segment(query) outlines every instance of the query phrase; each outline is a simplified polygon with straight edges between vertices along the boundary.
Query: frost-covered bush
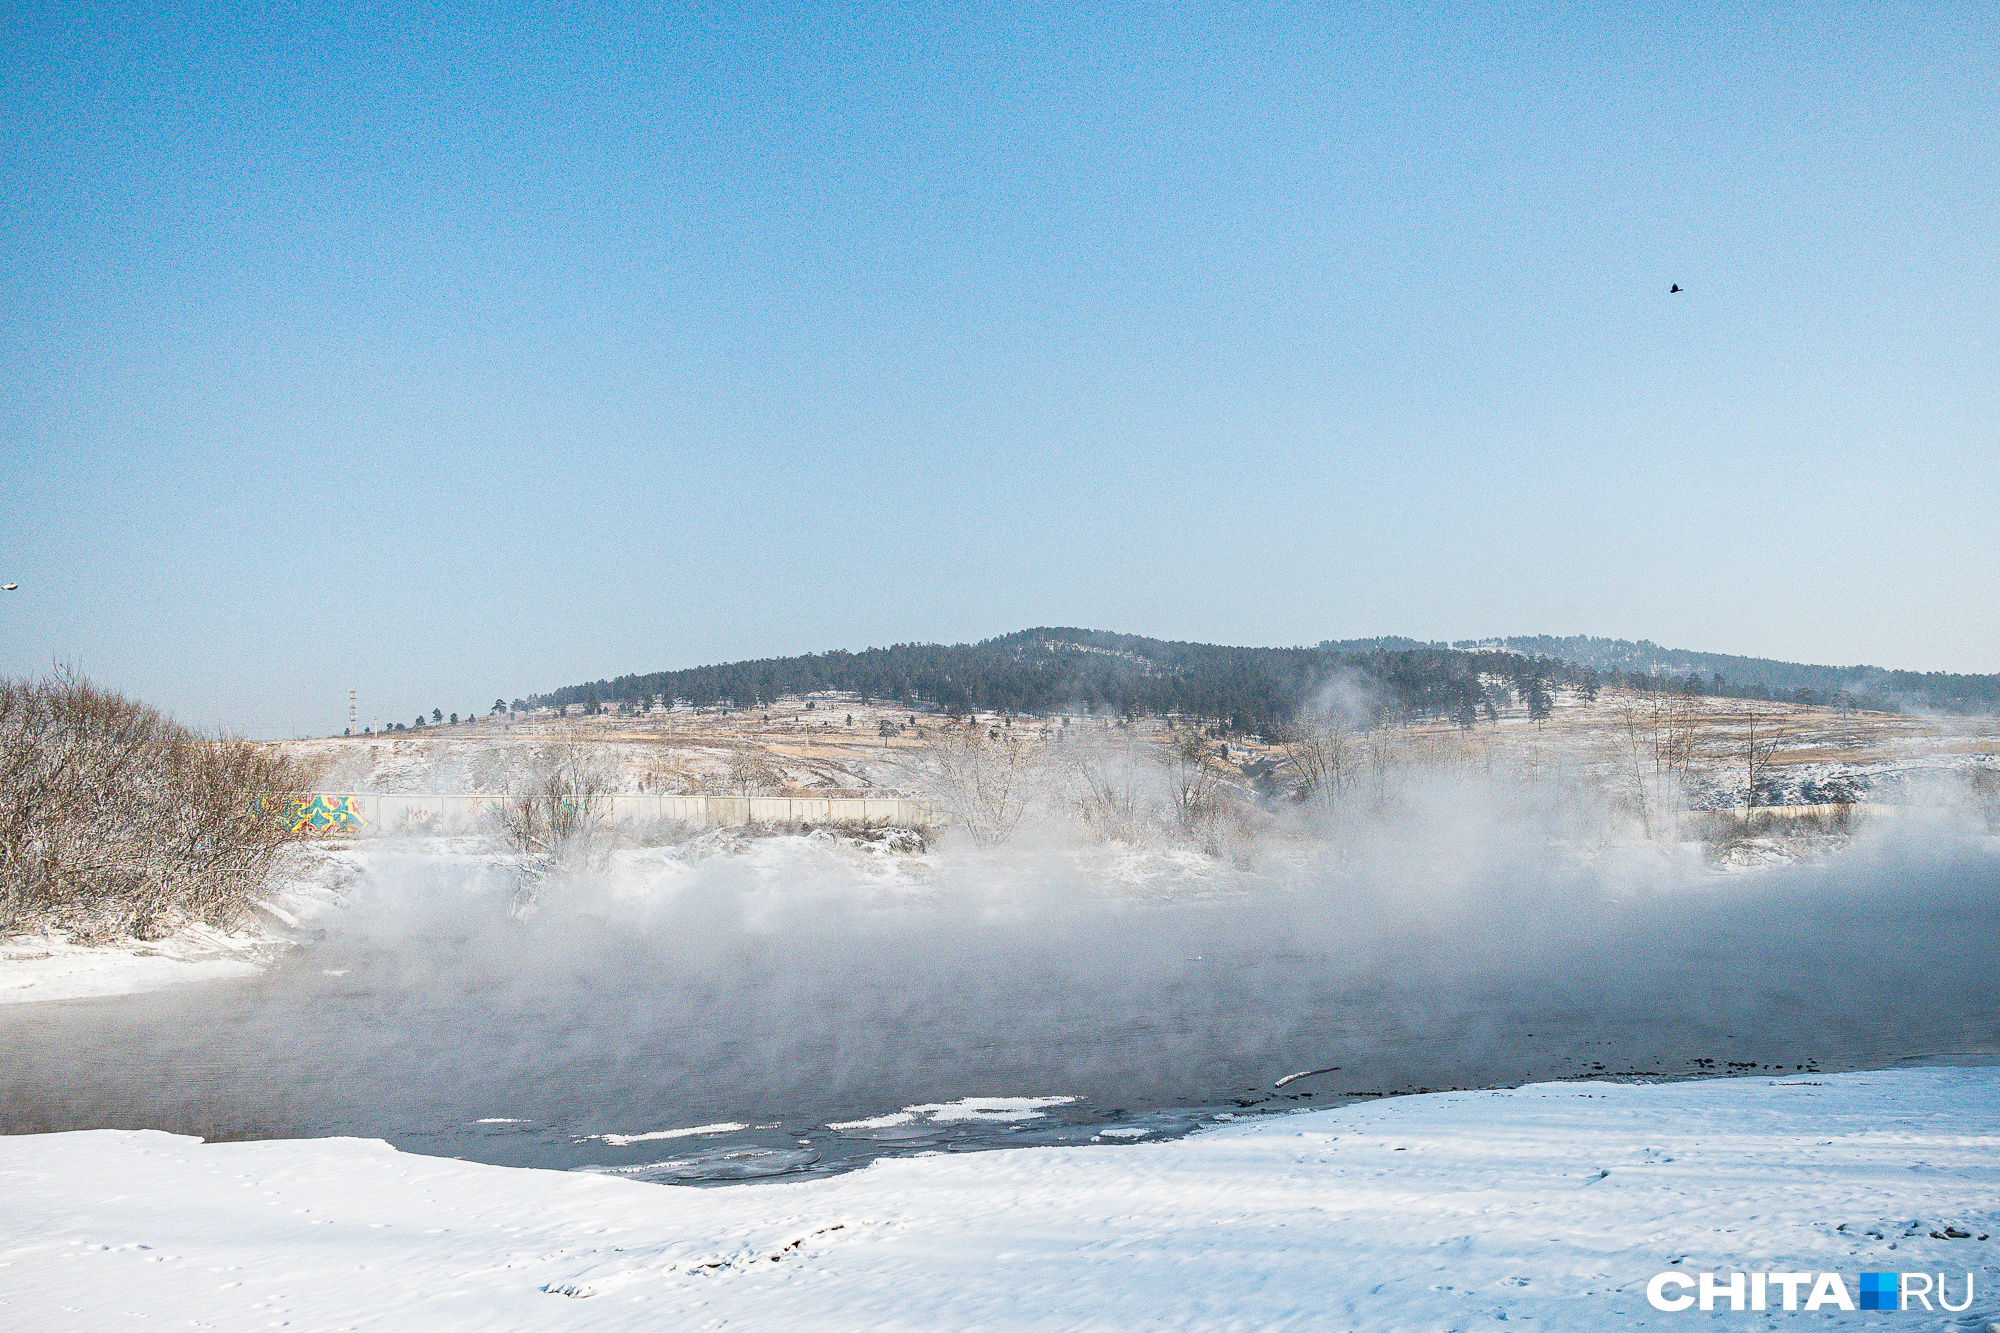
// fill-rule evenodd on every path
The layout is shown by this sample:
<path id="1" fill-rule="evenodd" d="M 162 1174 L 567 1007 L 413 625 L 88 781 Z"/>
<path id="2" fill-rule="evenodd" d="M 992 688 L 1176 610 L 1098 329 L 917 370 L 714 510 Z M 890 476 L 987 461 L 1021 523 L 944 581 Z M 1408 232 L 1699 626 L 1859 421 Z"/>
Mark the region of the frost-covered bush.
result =
<path id="1" fill-rule="evenodd" d="M 598 751 L 580 736 L 569 732 L 539 750 L 527 775 L 513 786 L 500 816 L 503 836 L 520 857 L 521 882 L 517 894 L 517 908 L 532 908 L 539 899 L 543 881 L 549 877 L 603 868 L 615 842 L 610 825 L 610 798 L 617 780 Z"/>
<path id="2" fill-rule="evenodd" d="M 943 728 L 918 756 L 917 771 L 926 793 L 952 815 L 957 824 L 983 847 L 1005 842 L 1024 816 L 1031 781 L 1037 768 L 1037 757 L 1028 745 L 985 730 L 969 719 L 965 724 Z"/>
<path id="3" fill-rule="evenodd" d="M 67 670 L 36 680 L 0 680 L 0 934 L 59 928 L 84 941 L 126 934 L 155 939 L 192 920 L 227 928 L 237 923 L 261 889 L 282 847 L 300 838 L 281 816 L 311 786 L 309 771 L 277 750 L 245 741 L 202 737 L 148 706 L 99 688 Z"/>

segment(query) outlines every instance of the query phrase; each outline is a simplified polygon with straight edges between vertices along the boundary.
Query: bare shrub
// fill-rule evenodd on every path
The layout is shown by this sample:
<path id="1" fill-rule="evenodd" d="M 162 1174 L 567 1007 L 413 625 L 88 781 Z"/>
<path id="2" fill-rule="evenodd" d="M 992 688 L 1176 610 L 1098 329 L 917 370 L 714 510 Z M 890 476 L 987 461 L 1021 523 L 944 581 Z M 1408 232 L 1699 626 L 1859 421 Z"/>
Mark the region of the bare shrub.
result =
<path id="1" fill-rule="evenodd" d="M 1164 750 L 1162 761 L 1167 781 L 1167 801 L 1174 827 L 1183 836 L 1206 845 L 1214 843 L 1218 822 L 1223 814 L 1224 792 L 1221 773 L 1198 734 L 1189 734 L 1172 739 Z"/>
<path id="2" fill-rule="evenodd" d="M 1235 803 L 1230 782 L 1215 745 L 1205 741 L 1197 731 L 1171 731 L 1151 741 L 1126 734 L 1097 741 L 1085 739 L 1065 743 L 1052 759 L 1054 781 L 1049 787 L 1058 807 L 1074 817 L 1094 836 L 1108 842 L 1139 843 L 1177 837 L 1213 851 Z"/>
<path id="3" fill-rule="evenodd" d="M 746 797 L 783 786 L 785 777 L 763 750 L 745 747 L 734 752 L 728 761 L 727 782 L 733 791 Z"/>
<path id="4" fill-rule="evenodd" d="M 0 680 L 0 934 L 57 929 L 85 942 L 125 934 L 156 939 L 193 920 L 228 929 L 238 923 L 266 882 L 282 848 L 311 835 L 291 829 L 286 813 L 311 788 L 311 771 L 277 749 L 235 739 L 202 737 L 143 704 L 104 690 L 65 668 L 38 680 Z"/>
<path id="5" fill-rule="evenodd" d="M 532 903 L 537 895 L 534 884 L 545 872 L 599 866 L 609 855 L 612 841 L 609 828 L 610 798 L 615 788 L 615 777 L 588 741 L 574 734 L 563 734 L 537 750 L 526 777 L 511 789 L 500 816 L 505 840 L 526 859 L 523 867 L 531 872 L 523 903 Z"/>
<path id="6" fill-rule="evenodd" d="M 1281 747 L 1289 763 L 1294 797 L 1303 801 L 1326 805 L 1340 800 L 1359 780 L 1364 758 L 1364 741 L 1340 710 L 1332 708 L 1302 715 L 1290 728 Z"/>
<path id="7" fill-rule="evenodd" d="M 978 844 L 990 846 L 1006 841 L 1025 814 L 1027 780 L 1036 762 L 1026 743 L 996 736 L 969 719 L 966 724 L 947 727 L 930 737 L 917 762 L 923 781 L 932 796 Z"/>
<path id="8" fill-rule="evenodd" d="M 1975 809 L 1984 819 L 1989 832 L 2000 832 L 2000 770 L 1988 769 L 1978 769 L 1968 775 L 1971 798 Z"/>
<path id="9" fill-rule="evenodd" d="M 619 821 L 617 831 L 619 838 L 625 843 L 636 847 L 653 848 L 679 845 L 698 835 L 703 830 L 701 825 L 668 816 L 649 819 L 637 818 Z"/>
<path id="10" fill-rule="evenodd" d="M 1086 828 L 1105 841 L 1136 841 L 1147 818 L 1138 772 L 1128 745 L 1117 752 L 1098 744 L 1079 744 L 1065 752 L 1063 773 L 1068 785 L 1069 803 Z"/>

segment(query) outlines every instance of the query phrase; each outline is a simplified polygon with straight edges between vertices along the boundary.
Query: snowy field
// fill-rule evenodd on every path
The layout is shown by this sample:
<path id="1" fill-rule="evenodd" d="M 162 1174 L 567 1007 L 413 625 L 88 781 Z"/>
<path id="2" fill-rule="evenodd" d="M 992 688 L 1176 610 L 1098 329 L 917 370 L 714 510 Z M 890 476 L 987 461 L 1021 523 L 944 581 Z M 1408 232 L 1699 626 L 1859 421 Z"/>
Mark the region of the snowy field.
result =
<path id="1" fill-rule="evenodd" d="M 216 1144 L 151 1132 L 103 1131 L 0 1139 L 0 1325 L 12 1329 L 696 1329 L 1471 1329 L 1500 1326 L 1581 1330 L 1709 1326 L 1701 1313 L 1660 1314 L 1645 1299 L 1646 1281 L 1659 1271 L 1838 1271 L 1852 1291 L 1862 1270 L 1944 1272 L 1955 1304 L 1970 1271 L 1977 1295 L 1964 1314 L 1895 1317 L 1898 1328 L 1985 1328 L 2000 1302 L 2000 1070 L 1929 1070 L 1651 1085 L 1569 1083 L 1412 1097 L 1227 1127 L 1171 1143 L 1008 1151 L 889 1160 L 835 1179 L 711 1189 L 650 1185 L 599 1175 L 503 1168 L 401 1154 L 378 1142 L 347 1139 Z M 1715 1316 L 1730 1326 L 1880 1326 L 1883 1315 L 1827 1309 Z"/>
<path id="2" fill-rule="evenodd" d="M 319 770 L 323 790 L 436 793 L 508 791 L 533 773 L 536 751 L 559 736 L 586 742 L 599 754 L 617 791 L 738 793 L 747 779 L 769 794 L 918 790 L 923 747 L 947 722 L 940 716 L 844 696 L 822 696 L 810 712 L 798 698 L 751 710 L 679 710 L 594 718 L 517 715 L 366 737 L 330 737 L 285 743 L 296 757 Z M 1749 720 L 1779 740 L 1761 784 L 1758 804 L 1766 806 L 1862 800 L 1895 804 L 1932 802 L 1981 781 L 1989 801 L 2000 778 L 2000 719 L 1844 711 L 1775 701 L 1701 698 L 1681 720 L 1693 733 L 1686 795 L 1700 810 L 1742 805 L 1748 797 L 1742 750 Z M 1537 725 L 1517 699 L 1466 734 L 1440 721 L 1397 730 L 1404 743 L 1441 746 L 1480 766 L 1576 764 L 1616 775 L 1629 764 L 1633 725 L 1652 726 L 1652 698 L 1607 688 L 1593 701 L 1559 690 L 1552 719 Z M 1163 721 L 1144 718 L 1127 729 L 1106 718 L 1051 719 L 979 714 L 978 722 L 1037 748 L 1062 734 L 1074 748 L 1166 740 Z M 1285 758 L 1285 747 L 1236 737 L 1216 751 L 1221 770 L 1239 780 Z"/>

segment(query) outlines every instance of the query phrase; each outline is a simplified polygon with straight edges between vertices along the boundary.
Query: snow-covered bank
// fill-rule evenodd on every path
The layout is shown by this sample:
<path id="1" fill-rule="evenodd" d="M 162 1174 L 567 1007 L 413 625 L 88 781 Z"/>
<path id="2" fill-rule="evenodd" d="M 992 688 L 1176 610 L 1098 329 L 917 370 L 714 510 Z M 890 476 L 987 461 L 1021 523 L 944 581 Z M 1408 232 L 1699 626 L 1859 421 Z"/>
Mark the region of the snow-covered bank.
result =
<path id="1" fill-rule="evenodd" d="M 160 939 L 123 938 L 84 944 L 59 933 L 0 936 L 0 1005 L 138 994 L 183 984 L 255 975 L 299 942 L 301 931 L 343 904 L 341 888 L 358 876 L 364 853 L 332 846 L 297 848 L 253 916 L 231 931 L 193 922 Z"/>
<path id="2" fill-rule="evenodd" d="M 90 1132 L 0 1140 L 0 1325 L 26 1329 L 131 1328 L 140 1317 L 218 1328 L 493 1330 L 546 1328 L 973 1328 L 1464 1329 L 1526 1319 L 1541 1329 L 1658 1328 L 1702 1319 L 1652 1311 L 1643 1287 L 1661 1269 L 1838 1271 L 1889 1270 L 1975 1275 L 1977 1296 L 1967 1314 L 1906 1323 L 1981 1328 L 1999 1309 L 2000 1215 L 2000 1070 L 1928 1070 L 1642 1086 L 1568 1083 L 1415 1097 L 1266 1120 L 1170 1143 L 900 1158 L 836 1179 L 696 1191 L 594 1175 L 507 1169 L 400 1154 L 369 1140 L 308 1140 L 208 1145 L 159 1133 Z M 1869 1324 L 1879 1316 L 1822 1312 L 1735 1318 Z"/>
<path id="3" fill-rule="evenodd" d="M 26 1003 L 142 993 L 184 983 L 252 975 L 262 970 L 272 948 L 279 947 L 258 931 L 225 932 L 197 924 L 158 940 L 125 939 L 105 944 L 79 945 L 58 934 L 12 936 L 0 941 L 0 1004 Z"/>

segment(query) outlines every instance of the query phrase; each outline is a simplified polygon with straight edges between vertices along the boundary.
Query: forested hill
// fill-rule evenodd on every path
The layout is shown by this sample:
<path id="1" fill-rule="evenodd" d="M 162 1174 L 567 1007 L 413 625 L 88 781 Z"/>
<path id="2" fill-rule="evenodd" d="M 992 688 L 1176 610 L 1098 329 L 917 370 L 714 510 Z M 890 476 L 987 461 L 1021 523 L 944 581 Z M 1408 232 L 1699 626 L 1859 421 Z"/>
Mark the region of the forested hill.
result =
<path id="1" fill-rule="evenodd" d="M 1317 648 L 1246 648 L 1168 641 L 1076 628 L 1037 628 L 969 645 L 904 644 L 852 653 L 841 651 L 636 675 L 572 686 L 523 701 L 527 706 L 582 704 L 587 711 L 666 698 L 701 705 L 728 703 L 746 707 L 825 689 L 951 710 L 1192 715 L 1246 733 L 1272 733 L 1343 673 L 1365 686 L 1361 691 L 1378 710 L 1414 717 L 1449 717 L 1468 725 L 1507 703 L 1546 707 L 1551 688 L 1563 684 L 1595 688 L 1596 673 L 1562 662 L 1503 651 L 1460 651 L 1441 646 L 1375 647 L 1352 652 Z"/>
<path id="2" fill-rule="evenodd" d="M 1849 696 L 1866 705 L 1957 713 L 2000 713 L 2000 674 L 1919 673 L 1862 665 L 1838 667 L 1666 648 L 1647 640 L 1631 641 L 1583 636 L 1519 636 L 1494 640 L 1462 641 L 1454 647 L 1497 649 L 1529 656 L 1552 658 L 1606 673 L 1659 673 L 1679 678 L 1695 675 L 1707 682 L 1708 691 L 1743 697 L 1795 698 L 1801 691 L 1819 698 Z M 1351 645 L 1325 644 L 1338 650 Z"/>
<path id="3" fill-rule="evenodd" d="M 1910 707 L 1960 712 L 2000 711 L 2000 677 L 1809 666 L 1761 659 L 1666 650 L 1645 641 L 1542 637 L 1451 645 L 1396 638 L 1332 641 L 1308 648 L 1252 648 L 1169 641 L 1077 628 L 1036 628 L 973 644 L 915 644 L 732 663 L 598 680 L 516 702 L 528 706 L 582 704 L 587 712 L 661 699 L 750 707 L 826 689 L 942 709 L 1047 713 L 1179 714 L 1204 718 L 1242 732 L 1273 732 L 1343 675 L 1381 713 L 1416 718 L 1451 718 L 1467 725 L 1512 704 L 1544 709 L 1555 686 L 1664 685 L 1683 692 L 1892 709 Z"/>

